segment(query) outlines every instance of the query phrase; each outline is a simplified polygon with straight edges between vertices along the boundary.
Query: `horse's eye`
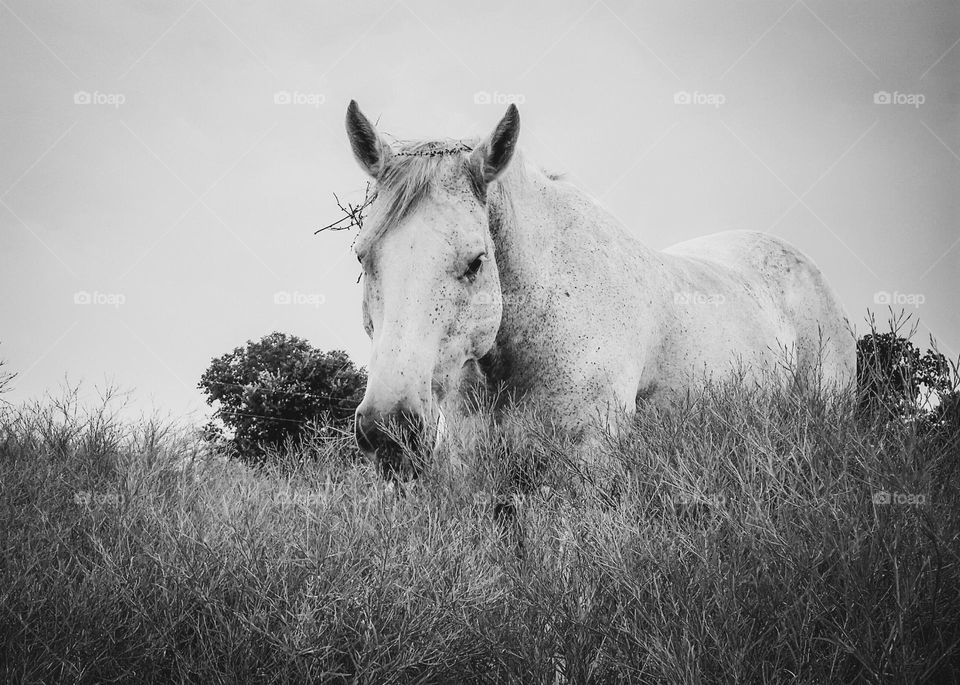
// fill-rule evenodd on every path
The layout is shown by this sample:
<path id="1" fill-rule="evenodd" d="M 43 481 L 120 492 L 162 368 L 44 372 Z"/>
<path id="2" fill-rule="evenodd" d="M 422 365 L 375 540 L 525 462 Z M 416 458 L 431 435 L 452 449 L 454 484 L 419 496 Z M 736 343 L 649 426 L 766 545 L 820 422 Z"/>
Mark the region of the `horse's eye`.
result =
<path id="1" fill-rule="evenodd" d="M 473 282 L 479 273 L 481 269 L 486 256 L 482 254 L 477 256 L 474 260 L 472 260 L 463 276 L 467 281 Z"/>

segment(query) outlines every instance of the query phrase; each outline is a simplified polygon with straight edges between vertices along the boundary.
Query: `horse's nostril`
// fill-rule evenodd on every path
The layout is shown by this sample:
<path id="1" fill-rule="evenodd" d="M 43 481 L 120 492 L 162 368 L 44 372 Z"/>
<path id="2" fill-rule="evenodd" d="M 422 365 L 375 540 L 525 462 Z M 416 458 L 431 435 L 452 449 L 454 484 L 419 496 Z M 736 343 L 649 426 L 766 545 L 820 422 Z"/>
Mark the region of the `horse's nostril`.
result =
<path id="1" fill-rule="evenodd" d="M 375 430 L 375 421 L 373 421 L 369 413 L 363 412 L 358 412 L 355 416 L 355 421 L 354 430 L 356 443 L 361 450 L 365 452 L 372 452 L 375 448 L 372 431 Z"/>
<path id="2" fill-rule="evenodd" d="M 364 425 L 364 420 L 359 416 L 357 416 L 355 422 L 355 439 L 358 446 L 363 452 L 372 452 L 375 448 L 367 429 Z"/>

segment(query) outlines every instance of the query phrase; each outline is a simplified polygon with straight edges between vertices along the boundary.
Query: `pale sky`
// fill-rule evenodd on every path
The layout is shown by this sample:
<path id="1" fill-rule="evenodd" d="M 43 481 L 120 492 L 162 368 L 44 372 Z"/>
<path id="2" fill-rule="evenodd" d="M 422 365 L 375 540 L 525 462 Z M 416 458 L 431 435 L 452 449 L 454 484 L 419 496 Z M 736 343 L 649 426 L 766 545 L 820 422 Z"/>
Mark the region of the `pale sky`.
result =
<path id="1" fill-rule="evenodd" d="M 920 318 L 919 343 L 931 333 L 954 359 L 960 351 L 960 12 L 956 2 L 792 0 L 660 0 L 639 5 L 620 0 L 468 3 L 430 1 L 237 3 L 220 0 L 78 3 L 0 0 L 0 287 L 0 358 L 21 374 L 7 400 L 20 401 L 54 389 L 65 379 L 132 389 L 135 407 L 198 418 L 208 412 L 195 383 L 212 358 L 277 329 L 303 337 L 322 350 L 341 348 L 365 366 L 370 349 L 361 325 L 359 271 L 346 234 L 312 234 L 338 216 L 332 195 L 359 200 L 366 180 L 352 158 L 342 125 L 346 105 L 353 97 L 382 130 L 405 138 L 465 137 L 490 131 L 512 97 L 520 106 L 525 157 L 574 181 L 610 209 L 636 238 L 655 248 L 729 227 L 768 231 L 799 245 L 823 269 L 861 333 L 868 308 L 883 312 L 884 293 Z M 294 304 L 275 304 L 277 293 L 290 293 Z"/>

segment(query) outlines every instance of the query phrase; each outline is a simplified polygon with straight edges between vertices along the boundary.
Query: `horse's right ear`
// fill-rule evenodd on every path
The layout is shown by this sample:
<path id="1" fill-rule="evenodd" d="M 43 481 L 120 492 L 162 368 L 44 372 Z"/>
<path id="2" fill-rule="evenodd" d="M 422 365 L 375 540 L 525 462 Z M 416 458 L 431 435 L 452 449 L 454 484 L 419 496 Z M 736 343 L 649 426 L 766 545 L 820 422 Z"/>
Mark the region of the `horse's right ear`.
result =
<path id="1" fill-rule="evenodd" d="M 471 155 L 471 162 L 485 184 L 489 184 L 499 176 L 507 167 L 513 155 L 518 137 L 520 126 L 519 112 L 515 104 L 510 104 L 505 114 L 492 134 L 475 148 Z"/>
<path id="2" fill-rule="evenodd" d="M 355 158 L 363 169 L 369 174 L 376 179 L 382 171 L 391 153 L 389 144 L 381 138 L 375 128 L 360 110 L 355 100 L 351 100 L 347 109 L 346 120 L 346 129 Z"/>

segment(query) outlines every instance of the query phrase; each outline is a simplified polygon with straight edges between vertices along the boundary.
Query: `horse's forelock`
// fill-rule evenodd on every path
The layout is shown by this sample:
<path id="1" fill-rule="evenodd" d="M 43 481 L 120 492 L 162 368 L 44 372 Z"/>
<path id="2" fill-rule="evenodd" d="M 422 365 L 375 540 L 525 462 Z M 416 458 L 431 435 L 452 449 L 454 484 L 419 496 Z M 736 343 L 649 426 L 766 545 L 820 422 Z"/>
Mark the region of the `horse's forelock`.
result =
<path id="1" fill-rule="evenodd" d="M 433 140 L 404 143 L 394 149 L 377 179 L 375 191 L 380 203 L 376 224 L 371 226 L 369 236 L 362 241 L 368 243 L 377 240 L 390 229 L 398 224 L 414 210 L 444 174 L 450 160 L 455 160 L 467 174 L 465 161 L 475 145 L 475 141 L 446 140 Z"/>
<path id="2" fill-rule="evenodd" d="M 396 226 L 413 211 L 448 170 L 451 162 L 458 165 L 457 171 L 464 174 L 476 194 L 481 195 L 476 186 L 476 181 L 468 164 L 469 154 L 480 140 L 431 140 L 399 144 L 385 162 L 384 168 L 377 179 L 375 190 L 379 205 L 376 219 L 358 240 L 357 247 L 363 246 L 364 250 L 377 241 L 392 228 Z M 508 183 L 507 177 L 515 175 L 516 171 L 497 181 L 503 187 Z M 518 162 L 512 167 L 521 167 Z"/>

